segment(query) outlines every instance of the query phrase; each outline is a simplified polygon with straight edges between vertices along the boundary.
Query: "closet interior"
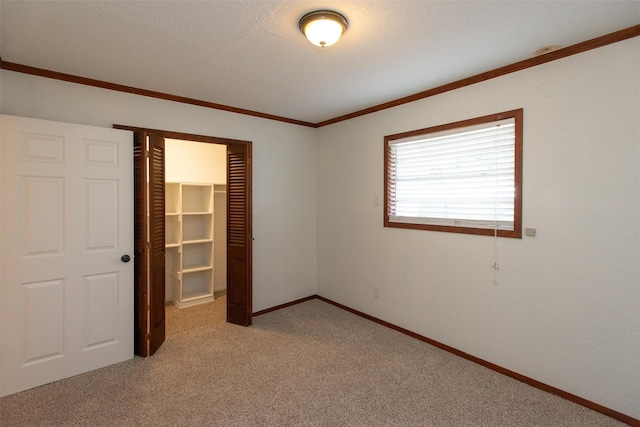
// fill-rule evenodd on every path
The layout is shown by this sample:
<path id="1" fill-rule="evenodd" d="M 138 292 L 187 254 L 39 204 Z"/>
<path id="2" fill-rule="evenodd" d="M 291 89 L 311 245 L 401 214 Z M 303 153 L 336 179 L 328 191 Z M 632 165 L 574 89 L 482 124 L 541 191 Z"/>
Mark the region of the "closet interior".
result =
<path id="1" fill-rule="evenodd" d="M 165 139 L 165 281 L 166 285 L 165 296 L 166 302 L 175 304 L 178 308 L 182 308 L 213 301 L 217 292 L 226 291 L 226 205 L 227 173 L 226 146 L 222 145 L 170 139 Z"/>

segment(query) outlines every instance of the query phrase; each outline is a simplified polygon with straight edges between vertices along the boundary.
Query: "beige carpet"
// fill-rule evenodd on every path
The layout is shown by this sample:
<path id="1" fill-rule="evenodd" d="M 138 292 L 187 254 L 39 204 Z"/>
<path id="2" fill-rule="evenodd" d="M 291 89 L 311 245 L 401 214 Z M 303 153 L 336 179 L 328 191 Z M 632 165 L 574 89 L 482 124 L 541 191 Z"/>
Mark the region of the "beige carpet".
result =
<path id="1" fill-rule="evenodd" d="M 185 308 L 180 309 L 171 302 L 167 302 L 165 309 L 166 338 L 192 329 L 207 327 L 216 323 L 224 323 L 226 320 L 226 291 L 214 292 L 214 301 Z"/>
<path id="2" fill-rule="evenodd" d="M 206 314 L 220 321 L 180 326 L 176 319 L 221 303 L 221 297 L 216 303 L 179 310 L 167 317 L 169 335 L 165 343 L 154 356 L 146 359 L 139 358 L 0 399 L 0 423 L 3 427 L 18 426 L 430 426 L 621 426 L 617 421 L 504 376 L 318 300 L 313 300 L 254 318 L 254 326 L 246 328 L 224 323 L 219 313 Z"/>

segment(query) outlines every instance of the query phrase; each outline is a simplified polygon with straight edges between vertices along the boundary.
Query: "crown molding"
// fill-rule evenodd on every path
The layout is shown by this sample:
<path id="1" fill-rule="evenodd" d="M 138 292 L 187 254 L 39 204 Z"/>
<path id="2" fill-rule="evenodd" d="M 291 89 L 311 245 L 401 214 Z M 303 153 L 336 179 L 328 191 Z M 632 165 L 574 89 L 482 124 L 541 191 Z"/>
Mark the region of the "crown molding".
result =
<path id="1" fill-rule="evenodd" d="M 317 123 L 313 123 L 221 104 L 113 83 L 5 61 L 0 58 L 0 69 L 106 89 L 159 99 L 193 105 L 276 121 L 313 128 L 319 128 L 416 101 L 515 72 L 540 65 L 635 37 L 640 36 L 640 24 L 634 26 L 537 56 L 430 89 L 411 95 Z"/>

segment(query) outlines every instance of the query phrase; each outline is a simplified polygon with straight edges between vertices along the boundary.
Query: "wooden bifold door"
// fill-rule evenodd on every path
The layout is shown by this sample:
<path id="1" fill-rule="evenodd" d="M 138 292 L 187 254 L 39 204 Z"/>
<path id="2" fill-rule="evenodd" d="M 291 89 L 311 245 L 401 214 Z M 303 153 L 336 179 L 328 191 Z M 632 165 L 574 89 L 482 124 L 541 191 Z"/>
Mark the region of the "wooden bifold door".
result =
<path id="1" fill-rule="evenodd" d="M 164 188 L 164 138 L 156 134 L 145 132 L 135 132 L 134 141 L 134 186 L 135 192 L 134 215 L 135 220 L 134 247 L 134 271 L 135 281 L 134 304 L 135 310 L 134 333 L 134 346 L 136 355 L 145 357 L 153 354 L 165 340 L 165 313 L 164 309 L 165 291 L 165 211 Z"/>
<path id="2" fill-rule="evenodd" d="M 165 338 L 165 211 L 164 138 L 169 138 L 227 145 L 227 322 L 249 327 L 252 321 L 252 261 L 251 158 L 251 143 L 249 142 L 115 125 L 116 128 L 134 131 L 135 245 L 135 302 L 134 339 L 135 354 L 144 357 L 154 354 Z"/>

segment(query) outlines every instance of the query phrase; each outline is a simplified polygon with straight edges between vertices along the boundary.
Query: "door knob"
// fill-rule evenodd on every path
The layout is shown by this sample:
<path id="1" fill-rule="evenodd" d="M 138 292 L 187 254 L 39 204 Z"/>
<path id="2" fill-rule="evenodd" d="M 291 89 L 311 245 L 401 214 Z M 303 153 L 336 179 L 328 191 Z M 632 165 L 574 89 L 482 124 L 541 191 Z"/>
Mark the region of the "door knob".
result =
<path id="1" fill-rule="evenodd" d="M 122 256 L 121 259 L 122 262 L 126 263 L 130 261 L 130 256 L 126 254 Z"/>

